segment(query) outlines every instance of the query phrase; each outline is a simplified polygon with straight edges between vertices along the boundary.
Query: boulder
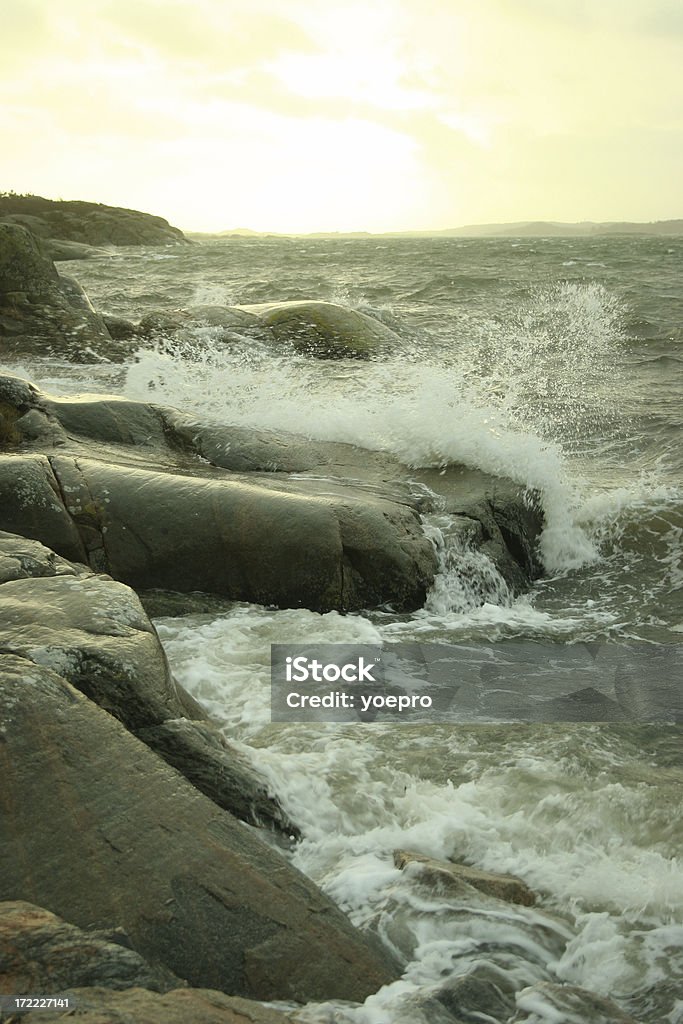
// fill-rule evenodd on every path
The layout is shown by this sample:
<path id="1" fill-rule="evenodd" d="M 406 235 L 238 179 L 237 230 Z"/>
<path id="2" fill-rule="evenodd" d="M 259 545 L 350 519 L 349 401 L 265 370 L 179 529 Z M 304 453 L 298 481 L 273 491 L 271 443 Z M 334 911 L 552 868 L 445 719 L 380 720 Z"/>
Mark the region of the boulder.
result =
<path id="1" fill-rule="evenodd" d="M 546 1024 L 558 1022 L 590 1022 L 590 1024 L 639 1024 L 634 1018 L 622 1010 L 611 1000 L 576 986 L 555 984 L 548 982 L 541 982 L 522 990 L 517 995 L 517 1012 L 510 1024 Z"/>
<path id="2" fill-rule="evenodd" d="M 102 320 L 94 311 L 81 288 L 69 279 L 60 278 L 51 260 L 45 256 L 33 235 L 23 225 L 0 222 L 0 340 L 4 349 L 11 355 L 22 353 L 43 354 L 56 353 L 77 362 L 99 361 L 122 356 Z"/>
<path id="3" fill-rule="evenodd" d="M 19 532 L 22 536 L 40 541 L 66 559 L 78 562 L 87 562 L 86 549 L 78 529 L 65 507 L 60 489 L 47 457 L 42 455 L 18 455 L 0 455 L 0 529 L 9 532 Z"/>
<path id="4" fill-rule="evenodd" d="M 481 551 L 489 557 L 513 593 L 518 593 L 527 588 L 529 583 L 544 573 L 537 548 L 544 522 L 543 512 L 537 494 L 525 492 L 523 488 L 511 480 L 493 476 L 465 466 L 451 465 L 442 469 L 429 469 L 417 471 L 414 477 L 443 496 L 443 509 L 453 517 L 452 531 L 462 536 L 464 544 Z"/>
<path id="5" fill-rule="evenodd" d="M 0 650 L 56 669 L 63 677 L 112 714 L 221 807 L 250 823 L 266 826 L 289 838 L 299 836 L 299 831 L 268 792 L 265 781 L 243 755 L 226 742 L 207 720 L 202 707 L 174 681 L 157 635 L 134 592 L 105 576 L 95 576 L 84 566 L 64 560 L 38 542 L 0 532 L 0 599 Z"/>
<path id="6" fill-rule="evenodd" d="M 75 577 L 85 572 L 85 567 L 70 562 L 58 556 L 52 551 L 40 543 L 12 534 L 0 532 L 0 584 L 15 580 L 38 577 L 67 576 Z"/>
<path id="7" fill-rule="evenodd" d="M 57 529 L 47 538 L 33 509 L 24 524 L 9 479 L 5 485 L 8 507 L 0 510 L 0 527 L 46 541 L 60 555 L 80 560 L 139 589 L 199 591 L 223 598 L 318 610 L 356 610 L 383 603 L 406 611 L 421 605 L 438 566 L 435 550 L 423 533 L 418 513 L 430 510 L 430 490 L 443 489 L 430 478 L 433 471 L 407 471 L 393 456 L 344 444 L 309 440 L 298 435 L 204 422 L 180 412 L 147 403 L 103 397 L 52 400 L 16 378 L 0 377 L 0 410 L 4 417 L 5 448 L 30 461 L 21 471 L 43 479 L 40 486 L 56 488 L 64 502 L 59 525 L 75 531 L 85 554 L 66 549 Z M 486 552 L 513 592 L 521 592 L 540 571 L 535 552 L 543 518 L 518 485 L 461 467 L 451 467 L 442 479 L 453 531 L 462 528 L 464 556 L 473 548 Z M 427 485 L 417 496 L 410 477 Z"/>
<path id="8" fill-rule="evenodd" d="M 8 654 L 0 655 L 0 772 L 4 783 L 0 789 L 0 889 L 8 899 L 29 901 L 83 928 L 123 928 L 136 951 L 150 963 L 160 963 L 193 986 L 214 988 L 252 999 L 308 1001 L 334 999 L 361 1001 L 396 976 L 397 967 L 376 940 L 355 930 L 341 912 L 311 882 L 242 823 L 220 809 L 107 714 L 50 669 Z"/>
<path id="9" fill-rule="evenodd" d="M 487 1016 L 491 1019 L 507 1021 L 515 1008 L 515 991 L 508 975 L 491 963 L 481 962 L 468 974 L 450 979 L 434 993 L 434 999 L 447 1009 L 458 1020 L 475 1022 L 486 1020 Z"/>
<path id="10" fill-rule="evenodd" d="M 258 328 L 261 323 L 258 316 L 241 308 L 222 306 L 199 305 L 171 310 L 156 310 L 147 314 L 141 319 L 137 329 L 139 334 L 144 337 L 169 337 L 187 329 L 206 327 L 222 328 L 229 331 Z"/>
<path id="11" fill-rule="evenodd" d="M 115 992 L 102 988 L 75 988 L 68 993 L 70 1003 L 75 1009 L 74 1018 L 80 1024 L 286 1024 L 293 1019 L 279 1011 L 254 1001 L 228 996 L 214 990 L 185 988 L 161 994 L 136 987 L 123 992 Z M 61 1009 L 30 1012 L 20 1019 L 26 1024 L 64 1024 L 65 1012 Z"/>
<path id="12" fill-rule="evenodd" d="M 394 851 L 394 864 L 402 870 L 411 864 L 411 870 L 418 879 L 432 886 L 456 895 L 468 895 L 474 889 L 506 902 L 526 906 L 533 906 L 536 899 L 535 895 L 520 878 L 510 875 L 491 873 L 466 865 L 449 861 L 441 861 L 419 854 L 406 851 Z"/>
<path id="13" fill-rule="evenodd" d="M 133 731 L 186 715 L 188 710 L 170 673 L 161 644 L 135 593 L 129 588 L 106 577 L 95 575 L 82 568 L 79 573 L 14 579 L 0 586 L 0 649 L 41 665 L 52 668 Z"/>
<path id="14" fill-rule="evenodd" d="M 270 329 L 277 342 L 289 345 L 299 353 L 327 359 L 368 359 L 374 354 L 394 348 L 399 342 L 397 335 L 378 320 L 352 309 L 328 302 L 308 301 L 287 302 L 243 306 L 244 310 L 258 315 L 262 323 Z"/>
<path id="15" fill-rule="evenodd" d="M 211 723 L 194 721 L 183 718 L 166 720 L 160 724 L 140 730 L 136 735 L 217 805 L 244 821 L 267 826 L 288 837 L 297 839 L 302 836 L 298 827 L 288 819 L 275 799 L 269 794 L 265 781 L 251 765 L 247 758 L 227 742 Z"/>
<path id="16" fill-rule="evenodd" d="M 82 986 L 101 986 L 112 991 L 139 986 L 159 993 L 182 987 L 183 982 L 164 967 L 152 967 L 130 947 L 128 938 L 122 930 L 102 931 L 82 930 L 44 909 L 20 900 L 0 903 L 0 993 L 12 995 L 51 994 Z"/>
<path id="17" fill-rule="evenodd" d="M 84 243 L 52 238 L 41 239 L 41 248 L 45 255 L 54 262 L 63 261 L 69 261 L 102 257 L 110 257 L 112 254 L 111 250 L 93 246 Z"/>

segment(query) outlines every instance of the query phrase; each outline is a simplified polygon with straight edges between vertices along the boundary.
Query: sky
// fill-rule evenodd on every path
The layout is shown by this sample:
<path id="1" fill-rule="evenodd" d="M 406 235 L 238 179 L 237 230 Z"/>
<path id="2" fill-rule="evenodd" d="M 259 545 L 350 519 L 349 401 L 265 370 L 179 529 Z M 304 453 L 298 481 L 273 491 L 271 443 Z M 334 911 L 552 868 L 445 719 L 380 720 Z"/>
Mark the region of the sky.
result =
<path id="1" fill-rule="evenodd" d="M 464 224 L 534 220 L 657 220 L 683 216 L 683 2 L 674 0 L 286 0 L 1 0 L 0 63 L 0 190 L 102 202 L 158 213 L 185 230 L 216 231 L 240 227 L 276 232 L 437 230 Z"/>

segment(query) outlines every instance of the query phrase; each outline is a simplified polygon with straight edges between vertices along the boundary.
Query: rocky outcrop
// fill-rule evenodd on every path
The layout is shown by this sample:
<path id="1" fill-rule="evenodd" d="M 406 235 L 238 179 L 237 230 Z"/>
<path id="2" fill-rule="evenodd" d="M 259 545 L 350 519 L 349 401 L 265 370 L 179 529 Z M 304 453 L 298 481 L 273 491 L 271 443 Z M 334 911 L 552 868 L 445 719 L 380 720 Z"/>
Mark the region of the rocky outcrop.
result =
<path id="1" fill-rule="evenodd" d="M 87 567 L 61 558 L 38 542 L 0 532 L 0 650 L 54 670 L 115 717 L 218 805 L 245 821 L 271 828 L 289 838 L 300 834 L 267 790 L 266 783 L 243 756 L 221 737 L 197 702 L 174 681 L 157 635 L 134 592 L 106 576 L 94 575 Z"/>
<path id="2" fill-rule="evenodd" d="M 357 311 L 333 303 L 318 301 L 293 301 L 243 307 L 249 312 L 257 314 L 261 322 L 270 329 L 276 341 L 290 346 L 299 353 L 327 359 L 366 359 L 379 352 L 390 350 L 399 342 L 396 334 L 378 320 Z"/>
<path id="3" fill-rule="evenodd" d="M 60 673 L 12 654 L 0 654 L 0 771 L 3 781 L 0 791 L 0 890 L 10 899 L 30 901 L 83 928 L 123 928 L 136 952 L 151 963 L 158 963 L 193 985 L 263 1000 L 347 999 L 360 1001 L 395 976 L 396 967 L 378 944 L 356 931 L 340 911 L 313 884 L 243 824 L 209 800 L 112 717 L 69 684 Z"/>
<path id="4" fill-rule="evenodd" d="M 0 222 L 23 225 L 39 238 L 79 243 L 89 246 L 112 246 L 190 244 L 188 240 L 179 229 L 173 227 L 163 218 L 133 210 L 80 201 L 49 200 L 38 196 L 0 195 Z M 63 258 L 81 258 L 75 254 Z"/>
<path id="5" fill-rule="evenodd" d="M 221 343 L 231 343 L 236 335 L 248 335 L 300 354 L 322 359 L 368 359 L 396 348 L 400 340 L 392 330 L 373 317 L 335 303 L 319 301 L 294 301 L 236 307 L 218 306 L 195 306 L 182 309 L 153 311 L 142 318 L 136 330 L 139 337 L 173 342 L 178 345 L 197 344 L 197 329 L 213 328 L 212 339 Z"/>
<path id="6" fill-rule="evenodd" d="M 0 456 L 0 528 L 46 542 L 61 556 L 79 560 L 134 587 L 207 592 L 238 600 L 323 611 L 358 609 L 390 602 L 399 610 L 421 606 L 436 569 L 435 550 L 422 532 L 415 505 L 405 485 L 370 485 L 321 479 L 317 472 L 308 479 L 286 477 L 275 473 L 236 473 L 221 465 L 208 466 L 203 452 L 218 449 L 216 429 L 204 431 L 179 414 L 149 405 L 116 400 L 57 402 L 9 379 L 0 396 L 15 443 L 11 454 Z M 289 447 L 274 436 L 257 438 L 253 452 L 275 469 L 277 453 Z M 323 445 L 313 446 L 312 454 L 298 438 L 286 468 L 297 468 L 297 451 L 309 467 L 325 454 Z M 239 458 L 239 433 L 225 433 L 236 443 L 229 457 L 224 439 L 222 453 L 229 465 Z M 350 461 L 352 448 L 332 445 L 327 454 L 334 459 L 342 448 Z"/>
<path id="7" fill-rule="evenodd" d="M 184 983 L 164 967 L 152 967 L 130 947 L 128 937 L 122 929 L 107 931 L 82 930 L 46 910 L 25 901 L 0 902 L 0 993 L 14 995 L 60 992 L 70 988 L 97 986 L 112 990 L 140 987 L 156 992 L 164 992 L 181 987 Z"/>
<path id="8" fill-rule="evenodd" d="M 34 236 L 22 225 L 0 222 L 0 347 L 3 352 L 10 355 L 33 353 L 44 354 L 53 353 L 76 362 L 88 362 L 121 357 L 121 351 L 113 341 L 102 319 L 95 311 L 80 286 L 71 279 L 60 277 L 50 259 L 43 254 Z"/>

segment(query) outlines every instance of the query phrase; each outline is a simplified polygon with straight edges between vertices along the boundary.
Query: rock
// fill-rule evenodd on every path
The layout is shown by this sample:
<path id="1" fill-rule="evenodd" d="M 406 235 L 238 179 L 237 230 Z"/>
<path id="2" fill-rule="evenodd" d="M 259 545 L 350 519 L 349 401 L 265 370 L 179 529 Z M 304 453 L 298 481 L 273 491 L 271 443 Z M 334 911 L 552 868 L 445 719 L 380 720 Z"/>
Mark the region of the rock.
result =
<path id="1" fill-rule="evenodd" d="M 320 358 L 340 359 L 344 358 L 367 359 L 377 352 L 395 347 L 399 340 L 396 334 L 378 320 L 359 312 L 333 303 L 312 301 L 291 302 L 246 306 L 242 308 L 259 316 L 262 323 L 270 328 L 276 340 L 290 345 L 298 352 Z"/>
<path id="2" fill-rule="evenodd" d="M 492 897 L 511 903 L 527 906 L 533 906 L 536 899 L 535 895 L 523 881 L 512 875 L 498 874 L 488 872 L 462 864 L 449 861 L 440 861 L 418 854 L 406 851 L 394 851 L 394 861 L 397 867 L 402 870 L 412 864 L 411 871 L 423 881 L 457 895 L 466 895 L 474 888 Z"/>
<path id="3" fill-rule="evenodd" d="M 415 477 L 444 497 L 444 510 L 454 516 L 453 531 L 460 531 L 466 543 L 488 555 L 513 593 L 523 592 L 530 582 L 544 574 L 538 551 L 538 545 L 544 522 L 543 513 L 536 495 L 527 493 L 513 481 L 493 476 L 464 466 L 450 465 L 444 469 L 420 470 Z"/>
<path id="4" fill-rule="evenodd" d="M 217 805 L 244 821 L 273 828 L 291 838 L 300 838 L 300 830 L 285 815 L 277 802 L 268 792 L 265 781 L 242 754 L 224 740 L 220 733 L 208 722 L 197 722 L 183 719 L 167 720 L 160 724 L 137 732 L 137 736 L 175 768 L 199 790 Z"/>
<path id="5" fill-rule="evenodd" d="M 145 315 L 139 323 L 138 332 L 145 337 L 168 337 L 184 330 L 200 327 L 216 327 L 228 330 L 252 329 L 261 325 L 257 315 L 237 307 L 200 305 L 173 310 L 155 310 Z"/>
<path id="6" fill-rule="evenodd" d="M 452 1014 L 449 1009 L 432 996 L 417 993 L 413 995 L 406 996 L 391 1003 L 390 1012 L 390 1017 L 383 1014 L 378 1020 L 393 1024 L 465 1024 L 465 1020 Z M 340 1024 L 350 1018 L 340 1017 Z"/>
<path id="7" fill-rule="evenodd" d="M 76 362 L 93 361 L 121 357 L 121 352 L 113 342 L 101 318 L 95 312 L 81 288 L 69 279 L 60 278 L 50 260 L 42 254 L 39 244 L 30 232 L 22 225 L 0 222 L 0 338 L 10 355 L 22 353 L 47 354 L 55 352 Z"/>
<path id="8" fill-rule="evenodd" d="M 85 571 L 84 567 L 70 562 L 58 556 L 52 551 L 40 543 L 12 534 L 0 532 L 0 584 L 19 579 L 41 577 L 62 576 L 66 575 L 73 577 L 81 574 Z"/>
<path id="9" fill-rule="evenodd" d="M 507 1021 L 515 1007 L 514 989 L 509 979 L 503 971 L 482 963 L 469 974 L 449 980 L 434 995 L 435 1000 L 442 1004 L 456 1018 L 465 1022 L 478 1022 L 487 1018 Z"/>
<path id="10" fill-rule="evenodd" d="M 70 924 L 46 910 L 24 901 L 0 902 L 0 993 L 12 995 L 51 994 L 68 989 L 89 986 L 101 986 L 107 989 L 121 990 L 139 986 L 157 992 L 164 992 L 181 987 L 182 981 L 165 968 L 149 966 L 129 945 L 125 933 L 85 931 Z"/>
<path id="11" fill-rule="evenodd" d="M 78 573 L 15 579 L 0 586 L 0 649 L 53 669 L 133 731 L 158 724 L 166 719 L 185 716 L 188 709 L 181 699 L 157 635 L 132 589 L 105 577 L 93 575 L 84 568 Z"/>
<path id="12" fill-rule="evenodd" d="M 81 243 L 90 246 L 117 245 L 123 246 L 138 245 L 149 245 L 190 244 L 181 231 L 170 225 L 165 219 L 142 212 L 81 201 L 48 200 L 38 196 L 2 195 L 0 199 L 0 221 L 11 223 L 25 223 L 33 233 L 46 239 Z"/>
<path id="13" fill-rule="evenodd" d="M 517 993 L 517 1012 L 510 1024 L 563 1024 L 563 1022 L 590 1022 L 590 1024 L 639 1024 L 634 1018 L 624 1012 L 611 1000 L 575 986 L 557 984 L 546 982 L 540 982 Z"/>
<path id="14" fill-rule="evenodd" d="M 138 335 L 138 331 L 137 327 L 133 322 L 121 317 L 106 314 L 102 314 L 103 321 L 111 337 L 116 341 L 132 341 L 136 339 Z"/>
<path id="15" fill-rule="evenodd" d="M 225 995 L 214 990 L 185 988 L 159 994 L 135 987 L 122 993 L 96 988 L 75 988 L 68 993 L 74 1009 L 73 1015 L 78 1024 L 286 1024 L 293 1019 L 276 1010 L 253 1001 Z M 64 1024 L 65 1011 L 40 1010 L 20 1018 L 26 1024 Z"/>
<path id="16" fill-rule="evenodd" d="M 123 928 L 135 949 L 145 960 L 161 964 L 195 986 L 215 988 L 245 997 L 302 1001 L 337 999 L 360 1001 L 396 976 L 397 968 L 376 941 L 357 932 L 328 898 L 259 837 L 204 796 L 108 715 L 51 670 L 8 654 L 0 655 L 1 788 L 0 793 L 0 890 L 10 898 L 30 901 L 82 927 Z"/>
<path id="17" fill-rule="evenodd" d="M 250 823 L 263 825 L 285 835 L 298 837 L 299 831 L 269 794 L 265 782 L 243 755 L 229 745 L 209 722 L 203 708 L 174 681 L 156 632 L 134 592 L 104 576 L 94 576 L 85 566 L 66 561 L 39 543 L 10 534 L 0 532 L 0 585 L 0 633 L 0 649 L 57 670 L 64 678 L 113 715 L 222 808 Z"/>
<path id="18" fill-rule="evenodd" d="M 154 405 L 114 398 L 52 399 L 9 377 L 0 379 L 0 408 L 5 418 L 6 447 L 32 459 L 41 459 L 40 469 L 58 491 L 86 554 L 74 555 L 54 530 L 49 541 L 35 521 L 25 526 L 14 498 L 0 514 L 0 527 L 46 541 L 59 555 L 84 560 L 93 568 L 138 588 L 199 592 L 227 599 L 324 610 L 354 610 L 389 603 L 397 610 L 410 610 L 422 604 L 438 565 L 434 548 L 422 531 L 417 511 L 429 511 L 429 498 L 414 496 L 407 470 L 392 456 L 343 444 L 315 441 L 286 433 L 204 423 L 179 412 Z M 532 557 L 542 517 L 527 507 L 521 487 L 455 466 L 446 476 L 446 501 L 454 508 L 453 529 L 461 525 L 467 544 L 486 552 L 517 592 L 539 571 Z"/>
<path id="19" fill-rule="evenodd" d="M 20 531 L 22 536 L 40 541 L 64 558 L 78 562 L 87 562 L 86 549 L 76 525 L 65 508 L 59 486 L 48 459 L 41 455 L 0 455 L 0 530 L 11 532 Z"/>
<path id="20" fill-rule="evenodd" d="M 106 249 L 89 245 L 83 243 L 53 238 L 41 239 L 41 249 L 47 257 L 55 262 L 97 258 L 102 257 L 111 257 L 112 251 Z"/>

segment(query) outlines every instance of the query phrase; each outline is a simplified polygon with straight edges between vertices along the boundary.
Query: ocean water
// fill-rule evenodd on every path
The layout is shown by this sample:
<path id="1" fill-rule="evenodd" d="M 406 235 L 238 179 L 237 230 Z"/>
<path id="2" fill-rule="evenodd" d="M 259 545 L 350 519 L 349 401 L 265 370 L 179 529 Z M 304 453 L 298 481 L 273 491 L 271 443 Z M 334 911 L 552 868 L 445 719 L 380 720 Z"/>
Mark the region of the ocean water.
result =
<path id="1" fill-rule="evenodd" d="M 411 998 L 431 992 L 447 978 L 487 968 L 518 992 L 539 980 L 570 983 L 612 998 L 644 1024 L 680 1024 L 683 1018 L 683 741 L 680 725 L 503 725 L 271 724 L 268 656 L 271 643 L 493 640 L 514 637 L 563 643 L 595 640 L 660 645 L 683 643 L 683 339 L 682 238 L 630 237 L 586 239 L 367 239 L 234 239 L 169 250 L 122 250 L 112 257 L 68 265 L 100 310 L 136 319 L 152 309 L 312 298 L 339 302 L 377 317 L 399 334 L 397 350 L 370 362 L 323 362 L 294 354 L 250 334 L 201 328 L 178 342 L 142 348 L 126 367 L 30 360 L 11 367 L 56 393 L 107 390 L 186 409 L 209 419 L 288 431 L 393 452 L 408 469 L 416 487 L 436 492 L 453 463 L 507 476 L 541 493 L 547 523 L 539 547 L 546 573 L 525 595 L 514 597 L 486 557 L 454 551 L 447 515 L 426 516 L 425 528 L 438 547 L 441 571 L 423 609 L 404 617 L 378 611 L 346 616 L 236 604 L 227 614 L 160 619 L 156 624 L 175 673 L 260 769 L 304 836 L 289 855 L 363 927 L 376 930 L 406 964 L 403 978 L 359 1007 L 309 1006 L 305 1020 L 386 1024 L 408 1013 Z M 482 897 L 460 900 L 426 888 L 392 862 L 397 848 L 520 875 L 540 896 L 536 907 L 501 906 Z M 533 998 L 533 1024 L 559 1024 L 556 1010 Z"/>

